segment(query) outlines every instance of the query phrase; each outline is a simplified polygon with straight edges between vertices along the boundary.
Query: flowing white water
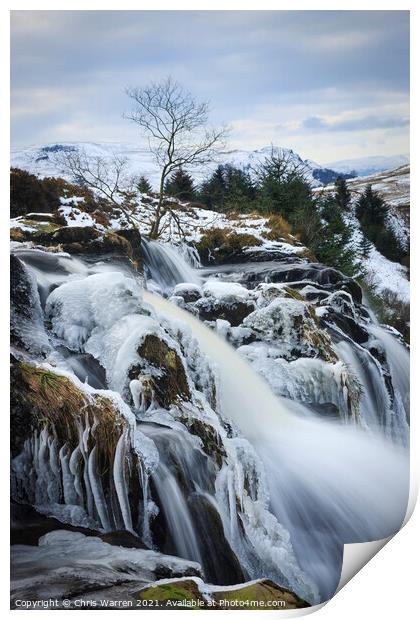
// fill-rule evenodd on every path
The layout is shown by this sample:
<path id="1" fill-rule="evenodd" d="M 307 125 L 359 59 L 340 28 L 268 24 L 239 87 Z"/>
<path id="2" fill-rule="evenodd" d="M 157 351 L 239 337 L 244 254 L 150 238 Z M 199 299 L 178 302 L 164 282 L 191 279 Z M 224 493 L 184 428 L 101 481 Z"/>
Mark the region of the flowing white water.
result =
<path id="1" fill-rule="evenodd" d="M 265 465 L 272 509 L 280 522 L 288 528 L 302 566 L 315 580 L 324 596 L 331 595 L 338 581 L 343 543 L 370 541 L 385 537 L 397 531 L 404 517 L 408 494 L 408 464 L 406 454 L 394 445 L 350 426 L 297 416 L 290 401 L 275 397 L 266 384 L 230 346 L 191 315 L 167 301 L 146 291 L 143 298 L 159 313 L 188 324 L 201 348 L 218 368 L 220 401 L 223 414 L 234 422 L 253 446 Z"/>
<path id="2" fill-rule="evenodd" d="M 143 238 L 142 245 L 145 266 L 150 275 L 151 279 L 164 291 L 169 288 L 173 288 L 176 284 L 183 282 L 200 284 L 201 279 L 193 268 L 175 248 L 167 244 L 163 244 L 153 241 L 147 241 Z"/>
<path id="3" fill-rule="evenodd" d="M 266 517 L 259 519 L 257 502 L 253 505 L 246 491 L 238 493 L 244 473 L 241 460 L 233 458 L 228 466 L 223 466 L 217 481 L 216 497 L 226 536 L 245 567 L 259 575 L 267 575 L 274 556 L 282 569 L 287 564 L 290 583 L 301 593 L 308 592 L 307 583 L 302 584 L 292 556 L 297 556 L 302 567 L 319 587 L 323 598 L 331 596 L 340 575 L 342 545 L 346 542 L 359 542 L 387 536 L 398 529 L 405 514 L 408 480 L 407 458 L 403 451 L 381 439 L 350 426 L 315 419 L 309 414 L 306 420 L 300 414 L 305 406 L 274 395 L 268 386 L 232 348 L 190 314 L 160 297 L 144 292 L 143 299 L 175 326 L 180 322 L 189 328 L 218 374 L 219 410 L 224 418 L 232 420 L 257 453 L 265 468 L 271 508 L 278 520 L 272 525 Z M 198 552 L 194 540 L 194 524 L 172 472 L 161 470 L 156 477 L 159 495 L 178 553 L 196 557 Z M 90 517 L 99 518 L 106 529 L 112 513 L 104 511 L 103 494 L 96 477 L 94 455 L 89 453 L 87 441 L 90 430 L 86 427 L 81 433 L 79 447 L 84 465 L 63 451 L 60 455 L 63 471 L 72 473 L 75 491 L 80 496 L 82 476 L 86 494 L 84 504 Z M 37 437 L 26 448 L 28 461 L 35 459 L 39 470 L 38 503 L 50 501 L 56 480 L 56 449 L 48 437 Z M 386 352 L 402 403 L 407 373 L 406 360 L 396 340 L 380 327 L 370 329 Z M 118 295 L 111 307 L 99 302 L 96 287 L 92 294 L 98 316 L 94 321 L 103 328 L 112 314 L 121 319 L 121 310 L 137 313 L 141 301 L 129 293 L 123 303 Z M 121 449 L 114 465 L 114 482 L 125 527 L 130 530 L 130 515 Z M 72 266 L 73 259 L 63 257 L 62 273 L 55 279 L 56 265 L 51 264 L 51 274 L 42 262 L 45 257 L 40 257 L 39 271 L 48 277 L 47 288 L 66 280 L 67 265 Z M 184 270 L 186 263 L 181 258 L 182 269 L 175 269 L 172 263 L 162 281 L 162 288 L 167 288 L 171 277 L 177 282 L 193 280 Z M 73 271 L 72 282 L 96 272 L 99 266 L 89 266 L 78 261 Z M 278 545 L 282 553 L 273 556 L 272 550 L 277 537 L 287 536 L 289 530 L 295 553 L 285 545 Z M 124 282 L 113 274 L 112 278 L 95 278 L 88 282 L 100 285 L 99 293 L 114 281 L 118 285 Z M 238 499 L 248 521 L 238 526 L 237 505 Z M 259 564 L 255 564 L 245 548 L 250 543 L 257 552 Z M 75 316 L 72 309 L 64 325 L 68 328 Z M 108 264 L 102 270 L 119 271 L 119 266 Z M 87 301 L 76 296 L 77 310 Z M 46 470 L 44 463 L 47 453 L 51 464 Z M 45 261 L 50 264 L 58 259 L 46 256 Z M 81 323 L 87 319 L 86 311 L 81 313 Z M 83 365 L 78 371 L 82 379 L 85 370 Z M 256 476 L 261 478 L 260 470 L 255 467 Z M 67 500 L 72 503 L 78 501 L 75 496 Z M 144 321 L 150 319 L 136 315 L 137 319 Z M 284 528 L 279 536 L 279 522 Z M 74 286 L 79 294 L 83 287 Z M 98 344 L 105 342 L 102 334 Z M 135 291 L 131 284 L 127 290 Z"/>

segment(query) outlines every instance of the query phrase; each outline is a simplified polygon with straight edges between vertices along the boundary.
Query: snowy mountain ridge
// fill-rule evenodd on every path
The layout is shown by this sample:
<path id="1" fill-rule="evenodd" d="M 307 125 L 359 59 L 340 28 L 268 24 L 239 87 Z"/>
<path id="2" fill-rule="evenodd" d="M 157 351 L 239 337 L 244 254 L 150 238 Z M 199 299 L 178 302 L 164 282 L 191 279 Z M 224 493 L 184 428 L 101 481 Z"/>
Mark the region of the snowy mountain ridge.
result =
<path id="1" fill-rule="evenodd" d="M 341 173 L 352 174 L 352 173 L 362 177 L 396 168 L 410 163 L 410 158 L 408 154 L 399 154 L 401 155 L 389 156 L 371 156 L 359 158 L 334 161 L 324 165 Z"/>
<path id="2" fill-rule="evenodd" d="M 159 176 L 159 171 L 152 155 L 147 148 L 142 148 L 137 143 L 91 142 L 62 142 L 38 145 L 34 145 L 22 148 L 11 148 L 11 166 L 23 169 L 42 177 L 51 176 L 67 176 L 59 162 L 57 155 L 64 152 L 74 151 L 84 152 L 90 157 L 101 157 L 106 160 L 111 158 L 115 155 L 128 161 L 128 173 L 134 176 L 145 175 L 154 188 L 158 188 Z M 268 157 L 273 149 L 287 158 L 291 166 L 297 166 L 304 169 L 310 184 L 315 187 L 333 181 L 337 173 L 310 160 L 304 160 L 291 149 L 280 147 L 267 146 L 262 148 L 250 151 L 237 149 L 221 152 L 216 161 L 202 167 L 189 170 L 196 182 L 200 182 L 210 174 L 220 164 L 230 164 L 234 166 L 251 172 Z"/>

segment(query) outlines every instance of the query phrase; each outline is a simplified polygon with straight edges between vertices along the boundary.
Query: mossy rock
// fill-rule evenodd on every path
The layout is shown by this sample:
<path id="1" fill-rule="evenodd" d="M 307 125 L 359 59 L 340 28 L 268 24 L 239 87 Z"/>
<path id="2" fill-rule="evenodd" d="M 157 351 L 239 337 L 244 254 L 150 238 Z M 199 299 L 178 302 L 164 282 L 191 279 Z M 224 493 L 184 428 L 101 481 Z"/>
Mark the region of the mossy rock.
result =
<path id="1" fill-rule="evenodd" d="M 187 378 L 183 364 L 177 352 L 157 336 L 153 334 L 148 334 L 144 339 L 137 352 L 140 357 L 146 360 L 159 371 L 159 376 L 157 375 L 152 378 L 154 386 L 156 400 L 160 406 L 167 408 L 172 404 L 182 400 L 191 400 L 191 395 Z M 130 370 L 130 378 L 134 378 L 138 372 L 138 368 Z"/>
<path id="2" fill-rule="evenodd" d="M 132 257 L 132 248 L 129 241 L 115 232 L 106 232 L 104 235 L 94 240 L 87 246 L 86 251 L 90 253 L 107 254 L 114 254 Z"/>
<path id="3" fill-rule="evenodd" d="M 309 607 L 310 605 L 290 590 L 279 586 L 270 580 L 264 580 L 232 590 L 214 592 L 212 595 L 214 599 L 222 608 L 229 609 L 263 609 L 267 610 L 286 609 L 296 609 Z M 228 604 L 221 605 L 221 601 L 226 601 Z M 274 606 L 272 602 L 278 602 Z"/>
<path id="4" fill-rule="evenodd" d="M 96 419 L 99 423 L 94 431 L 97 448 L 98 467 L 99 471 L 106 471 L 112 461 L 116 446 L 123 430 L 127 426 L 127 422 L 120 414 L 111 400 L 101 395 L 94 395 L 90 397 L 79 389 L 71 380 L 50 370 L 13 359 L 11 367 L 11 447 L 13 456 L 19 454 L 22 449 L 24 441 L 34 433 L 45 428 L 56 437 L 60 446 L 66 444 L 73 449 L 79 444 L 79 421 L 87 416 L 92 428 Z"/>
<path id="5" fill-rule="evenodd" d="M 26 219 L 20 219 L 20 223 L 25 226 L 29 227 L 33 230 L 26 230 L 19 227 L 14 227 L 10 229 L 10 239 L 13 241 L 17 241 L 21 242 L 26 241 L 33 241 L 42 244 L 42 240 L 45 235 L 49 236 L 61 228 L 59 224 L 53 221 L 49 220 L 30 219 L 24 218 Z"/>
<path id="6" fill-rule="evenodd" d="M 262 241 L 253 235 L 246 233 L 237 233 L 235 230 L 227 229 L 214 228 L 208 231 L 205 231 L 199 242 L 195 245 L 203 263 L 208 264 L 212 263 L 217 264 L 233 262 L 240 262 L 244 260 L 244 250 L 249 247 L 259 246 L 262 245 Z"/>
<path id="7" fill-rule="evenodd" d="M 135 594 L 135 599 L 145 601 L 150 601 L 152 607 L 167 608 L 177 607 L 211 609 L 239 609 L 244 610 L 249 609 L 272 610 L 285 609 L 298 609 L 310 607 L 308 603 L 289 590 L 281 587 L 269 580 L 264 580 L 248 585 L 224 591 L 211 592 L 211 602 L 205 600 L 195 581 L 191 579 L 183 579 L 178 581 L 150 586 Z"/>
<path id="8" fill-rule="evenodd" d="M 99 238 L 101 234 L 96 228 L 89 226 L 66 226 L 56 229 L 51 235 L 39 238 L 40 242 L 44 241 L 48 245 L 64 245 L 74 243 L 88 243 Z"/>
<path id="9" fill-rule="evenodd" d="M 153 608 L 159 607 L 162 608 L 182 607 L 184 602 L 186 608 L 195 607 L 207 608 L 207 604 L 198 587 L 195 581 L 190 579 L 182 579 L 184 580 L 175 581 L 165 584 L 159 584 L 155 586 L 148 587 L 135 594 L 136 600 L 147 601 L 153 602 Z"/>
<path id="10" fill-rule="evenodd" d="M 197 436 L 201 439 L 204 452 L 215 460 L 216 464 L 220 467 L 223 462 L 223 460 L 226 456 L 226 452 L 219 434 L 215 428 L 199 419 L 183 416 L 181 416 L 177 419 L 188 429 L 189 433 Z"/>

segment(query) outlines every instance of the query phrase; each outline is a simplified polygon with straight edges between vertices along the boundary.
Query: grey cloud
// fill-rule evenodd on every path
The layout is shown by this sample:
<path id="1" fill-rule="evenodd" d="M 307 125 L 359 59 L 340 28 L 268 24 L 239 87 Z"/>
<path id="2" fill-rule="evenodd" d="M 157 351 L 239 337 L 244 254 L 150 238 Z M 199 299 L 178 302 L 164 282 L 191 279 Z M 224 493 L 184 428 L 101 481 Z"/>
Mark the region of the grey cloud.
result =
<path id="1" fill-rule="evenodd" d="M 366 130 L 403 128 L 409 126 L 409 118 L 391 116 L 383 117 L 370 115 L 359 118 L 354 118 L 338 121 L 329 121 L 318 116 L 308 117 L 302 123 L 302 127 L 309 130 L 338 132 L 345 131 L 361 131 Z"/>

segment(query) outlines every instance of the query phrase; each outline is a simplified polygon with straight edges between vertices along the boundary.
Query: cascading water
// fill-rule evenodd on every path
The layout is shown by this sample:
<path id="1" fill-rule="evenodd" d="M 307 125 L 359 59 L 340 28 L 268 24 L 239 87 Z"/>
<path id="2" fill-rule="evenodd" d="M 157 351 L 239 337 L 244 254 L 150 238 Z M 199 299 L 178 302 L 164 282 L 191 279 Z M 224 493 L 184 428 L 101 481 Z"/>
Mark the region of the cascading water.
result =
<path id="1" fill-rule="evenodd" d="M 142 238 L 142 248 L 143 252 L 145 269 L 151 279 L 164 291 L 175 286 L 176 284 L 184 282 L 200 284 L 201 280 L 195 270 L 176 249 L 168 244 L 162 244 L 155 241 L 148 241 Z M 195 263 L 197 267 L 197 258 L 195 258 Z"/>
<path id="2" fill-rule="evenodd" d="M 379 438 L 371 438 L 355 428 L 313 419 L 297 417 L 288 400 L 275 398 L 267 386 L 235 352 L 195 318 L 163 299 L 145 292 L 145 300 L 154 306 L 156 310 L 188 323 L 201 348 L 219 368 L 219 390 L 223 413 L 237 425 L 256 450 L 265 465 L 273 510 L 281 523 L 286 524 L 296 545 L 305 549 L 303 562 L 325 594 L 336 586 L 337 568 L 341 562 L 342 544 L 383 538 L 398 530 L 404 518 L 408 494 L 408 473 L 406 456 L 403 451 Z"/>
<path id="3" fill-rule="evenodd" d="M 274 395 L 268 386 L 230 346 L 189 313 L 158 296 L 143 290 L 143 300 L 159 318 L 177 330 L 190 332 L 207 358 L 217 378 L 218 411 L 226 428 L 232 424 L 241 432 L 228 437 L 221 425 L 226 456 L 220 471 L 209 466 L 200 447 L 190 446 L 172 425 L 156 427 L 158 412 L 138 411 L 137 428 L 158 447 L 159 461 L 157 467 L 138 479 L 143 488 L 143 505 L 134 521 L 123 467 L 126 442 L 121 438 L 116 449 L 113 474 L 120 519 L 126 529 L 140 531 L 145 541 L 151 540 L 150 522 L 159 503 L 168 551 L 206 564 L 205 555 L 211 557 L 212 566 L 207 571 L 207 575 L 223 571 L 222 561 L 208 548 L 204 551 L 197 523 L 206 523 L 205 514 L 212 507 L 220 517 L 226 539 L 240 561 L 246 578 L 269 577 L 287 585 L 313 601 L 331 596 L 340 576 L 342 544 L 384 538 L 398 529 L 404 517 L 408 491 L 407 456 L 403 450 L 380 437 L 354 427 L 315 418 L 301 405 Z M 20 255 L 37 278 L 43 307 L 52 290 L 64 282 L 72 283 L 71 293 L 79 305 L 86 302 L 86 294 L 78 293 L 78 284 L 106 270 L 113 273 L 104 279 L 89 280 L 93 298 L 97 299 L 97 287 L 112 282 L 121 294 L 123 283 L 129 292 L 122 305 L 119 297 L 112 302 L 112 313 L 121 318 L 121 311 L 129 314 L 110 340 L 110 347 L 122 333 L 132 336 L 133 325 L 150 325 L 150 318 L 138 314 L 136 273 L 128 276 L 129 284 L 120 275 L 127 276 L 129 269 L 117 262 L 97 265 L 41 252 L 26 251 Z M 109 381 L 98 361 L 98 346 L 103 343 L 110 312 L 99 305 L 95 321 L 86 324 L 86 313 L 81 312 L 76 331 L 71 322 L 75 314 L 70 306 L 64 326 L 54 319 L 61 338 L 59 347 L 53 338 L 55 361 L 88 383 Z M 146 242 L 144 247 L 147 265 L 152 278 L 165 290 L 181 282 L 200 282 L 198 276 L 178 255 L 154 242 Z M 406 352 L 389 333 L 376 325 L 369 330 L 385 351 L 398 400 L 405 416 Z M 106 530 L 109 526 L 109 507 L 105 505 L 95 471 L 95 454 L 86 451 L 85 475 L 95 507 L 91 512 Z M 365 393 L 365 407 L 374 418 L 375 408 L 387 401 L 386 392 L 379 388 L 380 374 L 373 357 L 368 368 L 356 369 L 364 386 L 371 380 L 373 387 Z M 49 438 L 40 437 L 27 447 L 28 459 L 50 450 L 53 476 L 55 464 L 54 447 Z M 355 365 L 355 351 L 340 343 L 337 349 L 343 360 Z M 47 309 L 62 307 L 63 297 L 52 295 L 46 303 Z M 72 457 L 63 451 L 59 457 L 63 470 L 72 469 Z M 122 360 L 110 349 L 107 355 L 119 360 L 115 373 L 120 373 Z M 207 509 L 193 509 L 196 497 Z M 91 353 L 81 350 L 89 337 Z M 63 340 L 76 349 L 61 350 Z"/>

